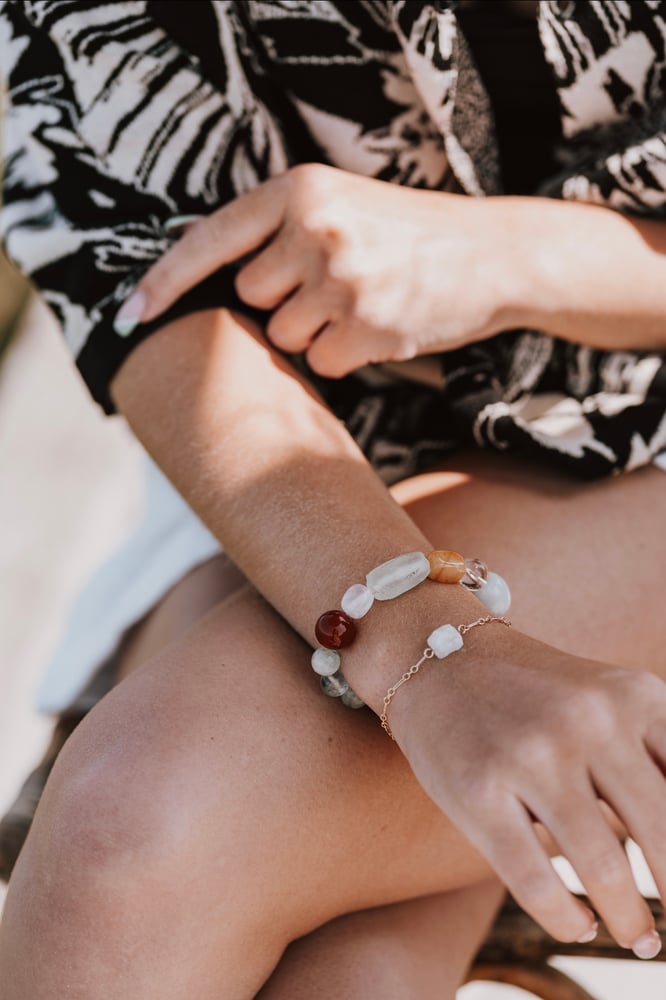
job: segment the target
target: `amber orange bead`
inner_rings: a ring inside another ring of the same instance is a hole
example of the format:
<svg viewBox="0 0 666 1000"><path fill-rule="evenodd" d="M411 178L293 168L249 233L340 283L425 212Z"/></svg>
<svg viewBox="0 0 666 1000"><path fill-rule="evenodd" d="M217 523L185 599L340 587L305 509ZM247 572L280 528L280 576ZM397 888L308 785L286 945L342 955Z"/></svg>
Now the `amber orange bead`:
<svg viewBox="0 0 666 1000"><path fill-rule="evenodd" d="M457 552L449 550L436 550L429 553L427 557L431 567L429 575L430 579L443 583L456 583L460 581L465 574L466 569L464 557Z"/></svg>
<svg viewBox="0 0 666 1000"><path fill-rule="evenodd" d="M349 646L353 641L356 635L356 626L353 620L341 611L337 610L332 610L321 615L315 626L315 634L319 643L326 648L333 649L339 649Z"/></svg>

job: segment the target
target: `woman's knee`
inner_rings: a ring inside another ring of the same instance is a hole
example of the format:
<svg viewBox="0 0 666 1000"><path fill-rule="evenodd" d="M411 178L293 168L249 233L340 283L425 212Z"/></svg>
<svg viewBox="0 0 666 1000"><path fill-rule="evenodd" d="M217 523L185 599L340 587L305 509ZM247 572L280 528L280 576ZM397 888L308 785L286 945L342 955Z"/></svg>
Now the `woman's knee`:
<svg viewBox="0 0 666 1000"><path fill-rule="evenodd" d="M268 925L270 939L298 937L342 913L459 885L463 868L471 881L478 877L479 860L418 787L403 758L396 753L368 713L349 713L321 697L300 663L307 660L301 641L255 597L245 595L207 616L187 636L124 681L86 718L60 756L37 814L26 857L33 871L41 858L44 885L47 879L85 912L102 893L109 907L151 913L175 901L188 914L202 903L249 930ZM408 848L416 835L423 840L417 858Z"/></svg>
<svg viewBox="0 0 666 1000"><path fill-rule="evenodd" d="M63 750L44 793L26 849L23 866L32 883L31 896L77 925L115 922L120 931L136 927L136 922L178 907L182 914L214 903L222 920L227 913L239 930L249 931L251 921L261 922L256 879L260 874L254 861L262 852L258 836L266 827L253 831L244 826L240 802L234 802L232 789L238 785L232 756L228 761L227 781L221 783L219 773L203 781L196 759L201 734L192 733L190 745L184 735L180 749L165 735L158 719L148 710L124 716L102 704L81 726ZM213 811L217 816L228 811L229 824L210 822Z"/></svg>
<svg viewBox="0 0 666 1000"><path fill-rule="evenodd" d="M31 831L11 881L0 938L0 973L15 985L11 998L36 995L32 975L45 997L63 996L65 984L79 983L83 995L99 995L100 983L113 984L108 996L154 996L155 982L174 981L174 995L215 996L214 987L204 991L200 983L234 982L235 996L252 996L278 960L290 937L285 918L276 902L264 907L251 859L252 845L250 835L230 837L221 823L215 843L208 814L213 796L201 797L199 780L186 781L187 767L172 768L173 747L164 759L159 724L146 720L142 733L131 719L123 731L116 714L100 705L66 746L50 778ZM195 768L198 740L195 736L181 750ZM34 957L34 941L40 941L39 956Z"/></svg>
<svg viewBox="0 0 666 1000"><path fill-rule="evenodd" d="M290 740L281 722L280 753L276 753L276 728L269 718L221 708L219 723L198 715L189 696L180 703L174 692L167 661L161 702L151 702L146 691L158 692L139 672L126 680L86 718L64 748L44 792L26 848L23 866L35 888L48 886L50 908L67 909L69 919L82 922L125 915L132 924L137 914L157 915L177 901L182 913L213 905L222 920L230 919L239 933L263 933L279 947L337 913L334 886L329 898L311 899L310 877L303 879L303 871L319 872L318 858L334 866L318 842L334 821L335 775L329 779L329 795L322 788L322 763L315 751L303 758L297 738ZM154 662L150 670L158 676L161 665Z"/></svg>
<svg viewBox="0 0 666 1000"><path fill-rule="evenodd" d="M61 862L68 876L94 873L101 877L108 873L122 882L124 872L130 877L136 868L147 874L151 867L159 864L172 833L173 814L165 808L165 800L169 793L168 775L155 779L150 760L142 759L129 741L117 746L109 745L111 734L93 724L88 727L88 732L77 733L63 750L46 788L35 822L35 834L47 829L53 863ZM89 743L99 739L98 749L92 753Z"/></svg>

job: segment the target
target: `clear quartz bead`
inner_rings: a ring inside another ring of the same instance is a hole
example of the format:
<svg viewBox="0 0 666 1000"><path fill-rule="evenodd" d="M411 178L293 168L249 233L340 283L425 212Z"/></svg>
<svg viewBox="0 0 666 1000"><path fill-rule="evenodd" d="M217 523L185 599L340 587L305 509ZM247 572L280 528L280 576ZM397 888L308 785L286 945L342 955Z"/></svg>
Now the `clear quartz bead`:
<svg viewBox="0 0 666 1000"><path fill-rule="evenodd" d="M366 577L367 586L372 592L377 600L388 600L399 596L412 589L429 577L430 569L430 564L423 552L416 551L393 558L373 569Z"/></svg>
<svg viewBox="0 0 666 1000"><path fill-rule="evenodd" d="M427 644L433 651L438 658L443 658L462 648L463 644L463 638L459 631L452 624L445 624L434 630L428 637Z"/></svg>
<svg viewBox="0 0 666 1000"><path fill-rule="evenodd" d="M342 694L341 699L342 703L347 707L353 709L358 709L363 707L366 705L359 696L355 693L351 687L347 691Z"/></svg>
<svg viewBox="0 0 666 1000"><path fill-rule="evenodd" d="M320 647L315 649L311 657L311 664L314 671L321 676L330 676L336 673L340 669L341 661L340 655L334 650Z"/></svg>
<svg viewBox="0 0 666 1000"><path fill-rule="evenodd" d="M481 588L475 591L475 595L494 616L503 616L508 612L511 606L511 594L507 583L500 575L493 572L488 572L486 581Z"/></svg>
<svg viewBox="0 0 666 1000"><path fill-rule="evenodd" d="M374 596L371 590L363 584L357 583L349 587L343 596L341 602L341 608L344 613L354 620L358 620L362 618L368 613L374 602Z"/></svg>
<svg viewBox="0 0 666 1000"><path fill-rule="evenodd" d="M340 697L350 689L347 681L340 671L335 674L330 676L322 676L320 679L320 686L323 693L330 697Z"/></svg>
<svg viewBox="0 0 666 1000"><path fill-rule="evenodd" d="M468 589L476 591L480 589L484 584L488 576L488 569L486 564L481 560L477 558L469 558L465 560L465 575L461 581Z"/></svg>

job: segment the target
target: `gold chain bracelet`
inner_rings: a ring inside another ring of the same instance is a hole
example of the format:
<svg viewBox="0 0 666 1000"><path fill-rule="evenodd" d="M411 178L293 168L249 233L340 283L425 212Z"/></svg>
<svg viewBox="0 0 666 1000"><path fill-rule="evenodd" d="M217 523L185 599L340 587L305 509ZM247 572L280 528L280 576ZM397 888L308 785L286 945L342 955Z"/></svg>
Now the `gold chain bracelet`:
<svg viewBox="0 0 666 1000"><path fill-rule="evenodd" d="M512 622L504 616L499 617L488 615L467 624L462 624L458 626L444 625L435 630L428 638L428 643L419 660L408 669L393 686L389 688L384 698L383 707L380 717L381 726L393 741L395 740L388 721L388 709L397 691L418 672L423 664L436 656L441 659L460 649L463 644L462 637L474 628L493 623L501 623L510 628Z"/></svg>

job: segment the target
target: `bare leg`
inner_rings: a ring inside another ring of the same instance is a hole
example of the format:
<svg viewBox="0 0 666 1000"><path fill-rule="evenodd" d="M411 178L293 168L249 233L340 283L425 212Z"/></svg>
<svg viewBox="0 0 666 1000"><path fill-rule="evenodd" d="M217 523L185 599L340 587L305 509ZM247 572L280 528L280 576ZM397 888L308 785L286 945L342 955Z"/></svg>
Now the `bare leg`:
<svg viewBox="0 0 666 1000"><path fill-rule="evenodd" d="M221 554L196 567L167 593L154 610L145 617L125 641L118 664L118 680L126 677L182 635L210 610L245 585L245 577L225 555Z"/></svg>
<svg viewBox="0 0 666 1000"><path fill-rule="evenodd" d="M403 761L368 713L348 713L318 695L302 665L308 656L301 642L250 592L212 612L188 637L125 681L88 719L55 773L10 891L0 962L7 1000L45 1000L57 997L213 998L253 996L288 942L345 913L429 893L451 891L488 877L487 866L419 791ZM460 476L440 474L411 487L412 511L436 545L446 543L485 555L515 585L517 622L527 631L582 653L642 667L661 666L655 655L665 636L660 604L662 474L650 471L595 487L565 486L553 477L526 475L482 457L467 464ZM640 587L644 618L637 622L627 613L634 591ZM29 942L40 940L40 961L35 963ZM621 535L629 522L633 538Z"/></svg>
<svg viewBox="0 0 666 1000"><path fill-rule="evenodd" d="M272 970L288 943L340 914L473 883L488 876L488 868L416 785L403 758L384 736L370 713L348 713L321 695L301 666L307 654L302 643L253 592L242 592L211 613L182 640L126 679L81 724L54 770L10 886L2 938L2 971L8 999L62 997L65 984L78 983L80 997L179 997L219 998L221 982L230 998L252 996ZM35 965L16 963L17 947L27 937L41 942L41 955L49 954L43 980L34 981ZM118 965L117 954L134 953L134 942L142 940L141 961Z"/></svg>
<svg viewBox="0 0 666 1000"><path fill-rule="evenodd" d="M394 492L434 544L448 544L467 553L477 554L510 580L514 599L511 615L514 624L526 633L581 656L666 675L663 652L666 626L663 614L663 567L666 560L666 474L652 467L624 476L587 484L561 478L547 470L531 469L506 456L473 452L451 463L450 471L432 473L400 484Z"/></svg>
<svg viewBox="0 0 666 1000"><path fill-rule="evenodd" d="M341 917L289 946L270 982L258 994L257 1000L326 1000L413 1000L451 1000L464 980L472 958L482 942L504 894L499 882L491 880L472 887Z"/></svg>
<svg viewBox="0 0 666 1000"><path fill-rule="evenodd" d="M380 996L385 1000L413 995L425 1000L431 995L438 1000L454 996L503 896L503 890L495 879L471 888L374 909L338 918L288 948L264 996L310 999L314 987L323 1000L325 991L336 1000ZM125 642L119 661L119 678L127 677L200 619L206 612L240 588L246 581L225 556L218 556L192 571L164 597L158 606L133 631Z"/></svg>

